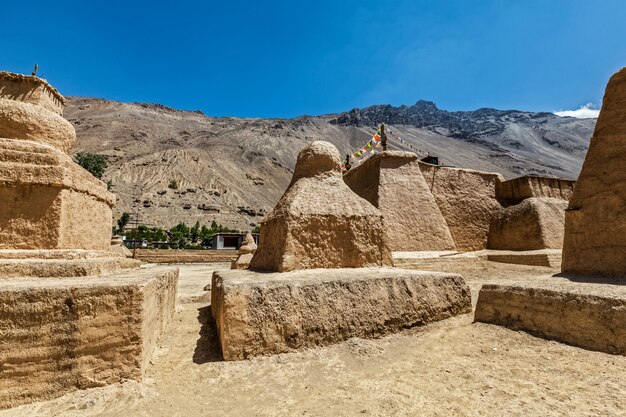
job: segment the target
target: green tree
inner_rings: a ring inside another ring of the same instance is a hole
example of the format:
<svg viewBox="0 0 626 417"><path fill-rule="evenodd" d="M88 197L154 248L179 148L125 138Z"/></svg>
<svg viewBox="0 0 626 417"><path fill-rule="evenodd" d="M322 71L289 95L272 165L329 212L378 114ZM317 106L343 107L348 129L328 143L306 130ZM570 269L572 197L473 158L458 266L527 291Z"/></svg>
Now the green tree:
<svg viewBox="0 0 626 417"><path fill-rule="evenodd" d="M175 244L178 248L182 249L189 243L190 239L190 228L184 223L180 223L170 229L170 234L171 242Z"/></svg>
<svg viewBox="0 0 626 417"><path fill-rule="evenodd" d="M190 235L191 243L194 244L199 240L200 236L200 229L201 231L200 223L198 220L190 230Z"/></svg>
<svg viewBox="0 0 626 417"><path fill-rule="evenodd" d="M93 154L85 152L80 152L75 155L75 159L78 164L92 174L95 178L101 179L107 167L107 160L105 156L101 155Z"/></svg>
<svg viewBox="0 0 626 417"><path fill-rule="evenodd" d="M168 183L168 188L173 189L178 189L179 187L178 183L176 179L171 179L169 185Z"/></svg>
<svg viewBox="0 0 626 417"><path fill-rule="evenodd" d="M154 227L150 227L143 225L138 225L138 227L127 231L126 236L128 240L145 240L149 242L159 241L158 242L168 241L168 235L162 228ZM178 232L177 237L179 239L184 239L183 233Z"/></svg>
<svg viewBox="0 0 626 417"><path fill-rule="evenodd" d="M130 219L130 214L126 212L125 211L117 222L118 228L118 233L123 233L124 229L128 223Z"/></svg>
<svg viewBox="0 0 626 417"><path fill-rule="evenodd" d="M203 246L207 247L211 245L212 239L212 238L214 234L206 225L203 225L200 230L200 237L202 246Z"/></svg>
<svg viewBox="0 0 626 417"><path fill-rule="evenodd" d="M157 241L162 242L167 241L168 238L166 232L161 228L155 228L153 237L154 241Z"/></svg>

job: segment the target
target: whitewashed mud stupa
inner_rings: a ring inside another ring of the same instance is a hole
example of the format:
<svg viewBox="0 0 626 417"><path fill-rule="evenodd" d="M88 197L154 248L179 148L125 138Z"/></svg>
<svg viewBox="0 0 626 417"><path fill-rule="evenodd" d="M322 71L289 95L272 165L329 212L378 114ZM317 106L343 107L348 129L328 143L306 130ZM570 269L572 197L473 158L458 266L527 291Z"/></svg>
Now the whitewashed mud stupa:
<svg viewBox="0 0 626 417"><path fill-rule="evenodd" d="M224 360L235 360L339 342L352 337L377 337L409 327L420 326L471 311L470 290L461 276L454 274L414 271L393 268L381 211L351 191L342 180L339 151L331 143L318 141L310 144L300 152L291 184L272 212L262 221L259 247L250 263L251 270L214 271L211 289L211 308L215 319Z"/></svg>
<svg viewBox="0 0 626 417"><path fill-rule="evenodd" d="M107 186L73 162L68 154L76 138L73 126L62 117L64 98L43 79L0 71L0 262L0 409L33 401L53 398L75 389L99 386L128 379L141 379L156 342L173 313L178 269L166 268L141 269L140 262L110 251L112 214L115 196L107 191Z"/></svg>

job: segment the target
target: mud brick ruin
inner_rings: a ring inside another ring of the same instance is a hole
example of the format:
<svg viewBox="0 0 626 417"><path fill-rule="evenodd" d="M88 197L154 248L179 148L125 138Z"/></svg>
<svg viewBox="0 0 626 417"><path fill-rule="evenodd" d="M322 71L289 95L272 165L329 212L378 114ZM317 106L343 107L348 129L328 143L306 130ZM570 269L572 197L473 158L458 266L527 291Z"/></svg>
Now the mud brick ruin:
<svg viewBox="0 0 626 417"><path fill-rule="evenodd" d="M607 86L602 107L578 181L568 207L565 220L565 244L563 248L563 271L568 273L607 275L623 275L626 270L626 87L626 69L622 69L612 76Z"/></svg>
<svg viewBox="0 0 626 417"><path fill-rule="evenodd" d="M3 204L0 214L0 391L0 409L34 401L53 398L73 390L120 382L125 379L141 379L159 337L163 332L174 311L178 270L173 268L141 269L140 262L109 250L111 242L112 210L116 198L104 184L72 161L68 153L76 137L73 126L62 117L64 98L43 79L0 71L0 200Z"/></svg>
<svg viewBox="0 0 626 417"><path fill-rule="evenodd" d="M626 85L626 69L622 69L611 78L607 86L601 111L581 173L572 193L568 186L563 191L563 183L542 190L551 197L558 193L560 197L570 197L565 214L562 273L552 280L530 285L484 285L480 291L475 314L476 321L497 324L588 349L626 355L626 255L624 251L626 244L626 223L623 217L626 207ZM530 187L534 196L537 187ZM566 278L565 282L556 278Z"/></svg>
<svg viewBox="0 0 626 417"><path fill-rule="evenodd" d="M358 167L349 171L344 177L346 184L357 194L379 209L383 216L383 222L391 250L395 251L454 250L455 244L447 224L421 172L417 155L410 152L386 151L374 155Z"/></svg>
<svg viewBox="0 0 626 417"><path fill-rule="evenodd" d="M359 166L348 171L343 179L355 193L364 198L381 211L391 251L430 251L439 252L450 251L469 252L494 249L485 256L494 261L548 265L560 263L560 252L563 242L563 227L567 201L573 191L574 181L540 177L522 177L506 181L501 174L427 164L419 160L413 152L386 151L374 155Z"/></svg>
<svg viewBox="0 0 626 417"><path fill-rule="evenodd" d="M473 258L538 266L553 266L562 261L562 273L472 288L479 292L473 319L592 350L626 356L626 68L611 77L591 145L578 181L528 176L507 180L499 174L423 163L412 152L382 151L342 176L340 154L332 143L314 140L299 153L291 183L272 211L262 221L258 248L249 234L230 270L211 270L210 301L205 325L215 327L223 360L232 361L334 344L353 338L375 338L472 312L472 294L463 276L453 273L398 269L403 252L457 260ZM68 154L76 137L73 127L62 117L64 98L46 81L36 77L0 72L0 275L0 409L56 397L73 390L142 379L157 342L174 314L179 269L144 265L129 257L118 236L111 240L111 212L116 200L103 183L73 162ZM196 349L206 349L205 329Z"/></svg>
<svg viewBox="0 0 626 417"><path fill-rule="evenodd" d="M281 272L299 269L386 266L393 265L387 237L383 230L384 226L381 212L369 203L352 192L343 182L340 166L341 162L338 150L329 142L315 141L300 152L291 183L273 210L262 220L259 247L250 263L250 269Z"/></svg>
<svg viewBox="0 0 626 417"><path fill-rule="evenodd" d="M216 323L224 360L236 360L334 343L353 337L378 337L404 328L422 325L472 311L469 288L460 275L390 269L391 257L381 212L346 186L341 177L339 152L331 143L318 141L312 143L300 152L291 184L274 209L262 223L259 247L250 264L251 270L214 271L211 288L211 307ZM277 271L270 273L254 271Z"/></svg>

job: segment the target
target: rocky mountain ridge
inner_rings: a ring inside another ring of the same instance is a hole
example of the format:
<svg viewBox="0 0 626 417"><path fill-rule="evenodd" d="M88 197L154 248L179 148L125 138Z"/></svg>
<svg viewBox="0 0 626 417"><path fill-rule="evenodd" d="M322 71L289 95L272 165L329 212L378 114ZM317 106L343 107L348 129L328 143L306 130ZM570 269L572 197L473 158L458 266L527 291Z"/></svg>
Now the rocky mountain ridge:
<svg viewBox="0 0 626 417"><path fill-rule="evenodd" d="M578 175L596 120L563 118L551 114L483 109L470 112L449 112L438 109L433 102L419 101L413 106L373 106L333 115L303 116L292 119L267 119L205 116L201 111L184 111L156 104L114 102L101 99L68 97L65 116L76 128L78 138L73 152L84 151L105 155L110 163L104 180L111 180L119 201L114 214L117 219L123 212L137 211L147 224L169 227L179 222L207 224L214 220L228 226L247 230L259 223L263 215L272 208L289 183L298 151L312 140L327 140L336 145L343 154L352 153L366 143L382 121L388 124L391 132L390 148L408 150L406 144L437 156L447 165L502 173L509 178L526 174L574 178ZM168 187L174 179L178 188Z"/></svg>
<svg viewBox="0 0 626 417"><path fill-rule="evenodd" d="M330 121L330 123L339 125L372 126L382 122L395 125L409 125L418 128L423 128L435 131L439 128L445 129L447 136L465 140L490 135L504 133L504 122L511 122L516 123L525 122L531 119L539 119L554 116L550 113L532 113L513 110L504 111L490 108L483 108L473 111L463 111L451 112L440 110L434 102L419 100L412 106L402 106L396 107L389 105L380 105L372 106L362 109L354 109Z"/></svg>

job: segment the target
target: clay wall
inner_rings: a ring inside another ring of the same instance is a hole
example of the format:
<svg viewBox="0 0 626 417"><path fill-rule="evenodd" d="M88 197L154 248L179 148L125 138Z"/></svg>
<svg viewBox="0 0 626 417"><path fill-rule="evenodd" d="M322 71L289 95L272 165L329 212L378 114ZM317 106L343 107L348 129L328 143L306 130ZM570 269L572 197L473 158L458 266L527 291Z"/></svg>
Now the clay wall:
<svg viewBox="0 0 626 417"><path fill-rule="evenodd" d="M575 181L553 178L530 176L521 177L497 183L496 186L496 198L501 204L506 205L516 204L527 198L540 197L559 198L567 201L571 198L574 189Z"/></svg>
<svg viewBox="0 0 626 417"><path fill-rule="evenodd" d="M112 223L112 211L110 205L90 195L81 193L68 189L36 185L28 186L0 186L0 200L5 204L0 212L0 249L94 249L105 250L109 248Z"/></svg>
<svg viewBox="0 0 626 417"><path fill-rule="evenodd" d="M485 256L487 260L496 262L536 266L559 267L562 259L560 251L556 251L546 250L542 251L536 250L538 251L526 251L520 252L498 251L498 253L490 253Z"/></svg>
<svg viewBox="0 0 626 417"><path fill-rule="evenodd" d="M168 249L137 249L135 252L136 258L144 262L153 263L199 263L222 262L230 262L238 257L238 251L234 250L190 250Z"/></svg>
<svg viewBox="0 0 626 417"><path fill-rule="evenodd" d="M567 202L561 199L553 198L529 198L516 205L503 208L495 213L490 225L488 240L488 249L523 251L545 249L559 249L563 247L564 220Z"/></svg>
<svg viewBox="0 0 626 417"><path fill-rule="evenodd" d="M335 343L354 337L367 338L378 337L411 327L424 325L471 311L471 296L469 288L461 276L454 274L384 268L359 269L324 269L262 274L241 270L215 271L212 278L211 295L211 306L225 360L239 360L261 355L275 354Z"/></svg>
<svg viewBox="0 0 626 417"><path fill-rule="evenodd" d="M587 349L622 355L626 355L626 328L623 324L626 320L626 296L619 286L573 283L564 288L556 285L534 284L529 287L485 284L480 291L475 312L475 321L500 325L515 330L522 330L537 336L562 342Z"/></svg>
<svg viewBox="0 0 626 417"><path fill-rule="evenodd" d="M110 247L112 224L112 208L106 203L90 195L65 188L61 193L61 215L59 227L60 231L60 248L97 249L106 251Z"/></svg>
<svg viewBox="0 0 626 417"><path fill-rule="evenodd" d="M158 340L165 331L166 327L173 316L175 311L178 276L178 269L170 269L168 273L162 274L166 279L153 279L146 281L143 287L144 294L142 308L142 313L143 317L142 322L142 346L141 369L144 372L151 359Z"/></svg>
<svg viewBox="0 0 626 417"><path fill-rule="evenodd" d="M430 189L447 223L458 251L473 251L486 249L491 219L501 207L496 198L496 186L500 181L504 181L504 177L499 174L465 169L437 166L420 162L419 166Z"/></svg>
<svg viewBox="0 0 626 417"><path fill-rule="evenodd" d="M58 248L60 241L60 226L61 189L43 186L0 186L0 200L4 204L0 212L0 249L31 249Z"/></svg>

